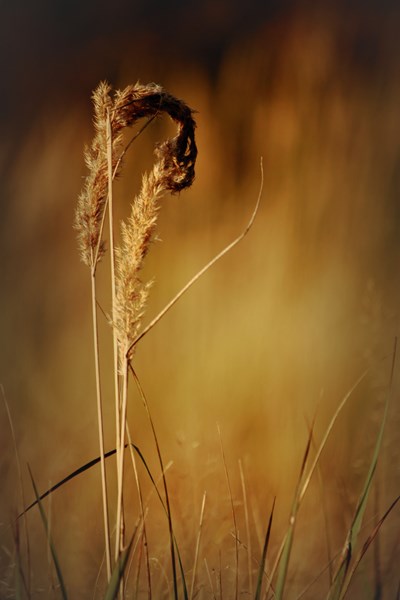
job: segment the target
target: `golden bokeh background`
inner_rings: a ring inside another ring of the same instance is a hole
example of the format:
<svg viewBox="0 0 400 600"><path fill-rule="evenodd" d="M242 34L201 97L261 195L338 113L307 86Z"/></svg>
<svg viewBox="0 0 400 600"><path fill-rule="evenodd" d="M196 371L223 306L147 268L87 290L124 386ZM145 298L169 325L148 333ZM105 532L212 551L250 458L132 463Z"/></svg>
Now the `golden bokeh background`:
<svg viewBox="0 0 400 600"><path fill-rule="evenodd" d="M155 81L196 109L199 157L194 187L161 203L158 241L149 254L143 277L155 280L145 320L150 320L199 268L242 231L252 212L260 184L260 156L264 163L265 181L260 212L247 238L199 281L137 348L136 367L150 406L168 472L173 514L184 563L190 574L203 492L207 491L198 598L211 598L203 558L215 572L222 571L226 599L233 583L234 549L230 503L217 429L219 423L243 544L240 557L242 589L248 591L244 510L238 460L242 463L248 494L252 548L258 560L273 497L277 503L271 550L276 552L283 535L311 421L316 414L315 443L319 442L335 408L365 367L370 370L337 423L300 515L286 597L295 598L328 563L327 534L333 554L341 549L371 458L389 379L392 350L399 327L400 66L399 11L393 3L285 3L211 1L147 5L120 1L113 7L43 2L40 7L26 1L6 8L2 26L2 74L0 165L2 176L1 263L2 267L0 380L12 415L28 503L33 497L25 463L30 466L41 491L98 454L91 331L89 274L79 260L72 224L76 202L85 174L83 147L92 137L90 93L102 78L119 88L136 81ZM99 472L93 469L55 493L47 504L54 538L72 598L91 598L102 556L102 528ZM10 523L21 508L15 451L4 405L0 409L1 478L0 527L1 597L6 597L13 578L14 545ZM400 489L398 386L395 382L383 449L364 532L368 534ZM377 550L368 553L350 597L373 597L381 577L388 599L397 590L398 511L383 525ZM151 166L154 144L172 133L171 125L160 119L135 142L116 190L119 217L126 215L143 171ZM168 597L162 569L169 575L167 523L155 498L149 504L150 547L157 598ZM32 547L33 583L39 597L53 597L45 537L37 513L29 517ZM148 422L133 387L128 416L136 441L155 473L159 472ZM112 448L114 410L111 398L111 352L108 326L103 318L101 331L106 402L106 448ZM106 314L109 310L107 260L101 267L100 303ZM128 528L138 516L136 493L127 483ZM329 580L326 571L305 597L323 598ZM145 492L152 490L144 472L140 474Z"/></svg>

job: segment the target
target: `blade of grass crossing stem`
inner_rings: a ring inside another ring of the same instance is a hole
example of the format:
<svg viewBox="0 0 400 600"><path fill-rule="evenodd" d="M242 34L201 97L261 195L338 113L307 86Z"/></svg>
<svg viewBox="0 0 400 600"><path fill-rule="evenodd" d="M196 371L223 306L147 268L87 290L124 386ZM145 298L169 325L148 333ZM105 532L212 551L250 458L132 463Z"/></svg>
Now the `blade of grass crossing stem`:
<svg viewBox="0 0 400 600"><path fill-rule="evenodd" d="M173 530L172 516L171 511L169 496L162 456L155 428L144 391L140 383L140 381L130 362L129 367L143 403L148 417L154 440L161 470L164 489L166 510L169 528L170 544L170 549L172 568L174 591L174 599L178 600L178 591L175 549L176 549L181 573L184 596L184 600L188 600L188 592L181 558Z"/></svg>
<svg viewBox="0 0 400 600"><path fill-rule="evenodd" d="M379 456L388 412L390 398L391 394L396 356L397 342L397 337L394 346L389 387L385 403L384 412L380 428L378 434L372 459L362 492L358 502L352 523L346 538L339 564L334 578L333 583L328 595L328 600L341 600L343 597L343 591L345 584L345 580L353 553L355 549L357 542L368 500L369 495Z"/></svg>
<svg viewBox="0 0 400 600"><path fill-rule="evenodd" d="M25 508L23 512L18 515L16 519L17 521L26 513L31 510L43 500L55 491L79 475L92 468L100 462L100 457L96 457L96 458L86 463L71 473L56 484L51 487L39 496L37 496L35 501ZM132 448L136 451L141 461L144 466L158 497L168 519L168 510L166 505L161 496L158 486L142 453L139 447L134 444L131 444ZM175 536L173 538L177 554L182 578L182 582L184 589L184 598L188 598L186 582L179 550ZM116 449L114 449L105 453L105 458L107 459L116 454ZM166 465L163 470L162 477L165 477L165 473L170 465ZM128 447L129 444L125 444L125 448Z"/></svg>
<svg viewBox="0 0 400 600"><path fill-rule="evenodd" d="M259 570L257 581L257 586L256 591L255 600L260 600L261 596L262 586L263 577L265 568L267 554L269 543L272 525L273 516L274 512L276 497L274 499L270 515L269 520L268 526L264 542L262 555Z"/></svg>
<svg viewBox="0 0 400 600"><path fill-rule="evenodd" d="M33 508L38 504L38 500L43 500L55 491L79 475L90 469L99 463L102 457L97 457L86 463L74 471L40 495L38 499L33 502L28 506L17 516L16 520L19 520L22 516ZM137 453L145 467L148 474L154 486L156 487L155 481L146 462L144 457L137 445L131 444ZM116 449L109 451L104 455L106 459L116 454ZM125 444L125 448L127 448L129 444ZM158 494L162 503L163 502L159 494Z"/></svg>
<svg viewBox="0 0 400 600"><path fill-rule="evenodd" d="M132 440L128 421L126 424L126 431L128 438L129 448L134 475L137 489L140 508L143 524L143 531L141 541L141 551L144 551L148 588L149 598L151 598L151 590L152 588L151 579L149 550L146 527L145 512L141 487L139 479L135 456L133 450ZM140 566L141 562L139 559L137 580L139 580Z"/></svg>
<svg viewBox="0 0 400 600"><path fill-rule="evenodd" d="M39 496L37 489L30 467L28 466L29 472L40 513L42 521L47 537L58 580L60 585L60 589L63 600L67 600L67 594L59 562L55 548L54 544L51 537L45 512L41 502Z"/></svg>
<svg viewBox="0 0 400 600"><path fill-rule="evenodd" d="M110 582L107 588L104 600L115 600L118 594L121 584L123 580L125 570L127 566L131 550L135 535L134 533L129 544L120 554L113 571L111 577Z"/></svg>
<svg viewBox="0 0 400 600"><path fill-rule="evenodd" d="M289 522L289 526L286 535L281 556L279 562L278 574L275 593L276 600L281 600L283 596L283 593L286 581L289 562L292 548L297 514L301 503L301 487L306 466L311 446L315 419L312 422L306 447L297 483Z"/></svg>
<svg viewBox="0 0 400 600"><path fill-rule="evenodd" d="M400 499L399 495L392 503L385 513L378 522L371 533L368 537L363 546L357 558L354 562L349 572L343 587L342 596L340 597L345 598L352 578L355 572L368 549L378 534L380 529L384 522L396 505Z"/></svg>

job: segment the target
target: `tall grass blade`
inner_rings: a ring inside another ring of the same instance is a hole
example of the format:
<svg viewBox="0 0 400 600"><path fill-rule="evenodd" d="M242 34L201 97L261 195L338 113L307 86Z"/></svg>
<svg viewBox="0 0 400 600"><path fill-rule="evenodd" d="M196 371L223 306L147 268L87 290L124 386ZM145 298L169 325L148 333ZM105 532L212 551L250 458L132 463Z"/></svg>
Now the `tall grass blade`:
<svg viewBox="0 0 400 600"><path fill-rule="evenodd" d="M60 585L60 589L63 600L67 600L68 597L61 570L60 565L55 548L54 544L51 537L46 516L44 509L42 505L32 473L30 468L28 464L28 468L32 483L37 502L39 509L42 521L47 537L58 580Z"/></svg>
<svg viewBox="0 0 400 600"><path fill-rule="evenodd" d="M178 600L178 589L176 564L175 547L177 548L178 560L181 573L184 596L184 600L188 600L188 593L183 566L173 530L172 517L167 484L162 456L156 433L155 428L144 392L137 375L131 364L129 362L129 367L134 379L145 408L152 432L160 465L162 475L165 497L165 508L168 521L170 541L170 549L172 568L174 591L174 599ZM158 489L156 485L157 494L158 493Z"/></svg>
<svg viewBox="0 0 400 600"><path fill-rule="evenodd" d="M135 531L128 546L121 552L119 556L111 576L110 582L107 588L104 600L114 600L117 596L124 578L124 574L128 561L133 543L136 531Z"/></svg>
<svg viewBox="0 0 400 600"><path fill-rule="evenodd" d="M199 526L196 544L194 563L190 592L189 600L193 599L195 581L196 577L198 560L200 545L201 536L204 514L206 498L206 492L204 492L203 497L201 509Z"/></svg>
<svg viewBox="0 0 400 600"><path fill-rule="evenodd" d="M239 468L241 483L243 498L243 503L245 519L245 523L247 544L248 579L249 591L250 597L253 597L253 588L252 565L252 542L250 532L250 526L248 504L246 487L244 474L243 469L242 462L239 458L238 465L239 463Z"/></svg>
<svg viewBox="0 0 400 600"><path fill-rule="evenodd" d="M91 460L72 472L64 478L57 483L52 486L38 497L38 498L29 505L17 516L17 520L18 520L29 511L34 507L41 501L58 489L79 475L83 473L96 465L101 461L101 457L97 457ZM106 452L104 456L106 459L112 456L117 452L114 448L113 450ZM136 448L137 451L141 454L138 448Z"/></svg>
<svg viewBox="0 0 400 600"><path fill-rule="evenodd" d="M333 561L338 557L340 553L339 552L331 559L331 563L327 563L320 571L306 586L298 596L296 596L296 600L300 600L305 597L307 598L311 597L307 594L315 584L322 576L322 575L328 571L330 572L331 570Z"/></svg>
<svg viewBox="0 0 400 600"><path fill-rule="evenodd" d="M314 426L314 420L311 426L307 443L297 483L289 522L289 526L286 535L281 556L279 562L279 566L275 594L276 600L281 600L286 582L288 568L293 542L296 520L301 501L301 486L311 446Z"/></svg>
<svg viewBox="0 0 400 600"><path fill-rule="evenodd" d="M208 563L206 558L204 558L204 562L207 575L210 586L211 593L213 598L213 600L217 600L216 593L215 595L214 587L212 581L211 574L209 568Z"/></svg>
<svg viewBox="0 0 400 600"><path fill-rule="evenodd" d="M365 378L368 372L367 368L359 377L345 395L336 410L326 430L322 440L319 446L315 457L300 489L297 500L297 512L306 493L315 470L319 462L323 450L326 444L330 434L342 410L353 393ZM290 531L290 526L288 531L285 535L284 539L280 547L273 567L271 572L270 579L273 579L277 567L283 565L282 556L285 550L292 541L288 539ZM305 467L305 456L303 461L302 472ZM299 483L301 483L302 475L299 479ZM311 443L311 437L308 442ZM284 584L284 580L280 582Z"/></svg>
<svg viewBox="0 0 400 600"><path fill-rule="evenodd" d="M330 590L328 594L328 600L341 600L343 597L343 590L345 587L345 580L357 542L368 500L369 495L379 456L387 417L393 381L396 356L397 342L396 338L393 351L391 371L389 387L386 397L384 411L371 462L362 493L361 493L351 525L347 535L338 567Z"/></svg>
<svg viewBox="0 0 400 600"><path fill-rule="evenodd" d="M275 507L276 497L274 499L270 515L266 534L264 542L261 561L260 563L258 576L257 581L257 585L255 597L255 600L260 600L261 598L262 585L265 568L267 553L269 545L270 537L272 526L273 516Z"/></svg>
<svg viewBox="0 0 400 600"><path fill-rule="evenodd" d="M101 461L100 457L97 457L86 463L52 486L38 497L37 499L24 509L24 511L17 516L16 521L17 521L26 513L36 506L41 501L68 482L96 465ZM157 484L140 449L135 444L131 444L141 460L156 491L160 501L165 511L166 511L165 505L158 489ZM116 450L114 449L104 454L106 459L116 454ZM125 448L129 445L125 444Z"/></svg>
<svg viewBox="0 0 400 600"><path fill-rule="evenodd" d="M368 549L376 537L380 529L384 522L396 505L400 499L399 495L392 503L385 513L378 522L373 530L365 542L358 556L355 560L349 572L343 587L341 598L345 598L352 578L361 561L366 553Z"/></svg>
<svg viewBox="0 0 400 600"><path fill-rule="evenodd" d="M319 462L320 457L329 437L330 434L341 412L347 403L347 402L351 396L368 374L368 369L366 369L359 377L345 395L336 410L326 430L313 462L301 490L299 500L301 502L307 490L314 472Z"/></svg>
<svg viewBox="0 0 400 600"><path fill-rule="evenodd" d="M152 587L150 565L149 548L147 534L145 512L141 487L139 479L135 456L128 422L126 424L126 431L128 438L129 448L135 479L138 495L141 515L143 523L142 543L141 547L142 551L144 546L145 561L148 589L148 596L151 600L152 592ZM139 580L140 562L139 560L138 578Z"/></svg>

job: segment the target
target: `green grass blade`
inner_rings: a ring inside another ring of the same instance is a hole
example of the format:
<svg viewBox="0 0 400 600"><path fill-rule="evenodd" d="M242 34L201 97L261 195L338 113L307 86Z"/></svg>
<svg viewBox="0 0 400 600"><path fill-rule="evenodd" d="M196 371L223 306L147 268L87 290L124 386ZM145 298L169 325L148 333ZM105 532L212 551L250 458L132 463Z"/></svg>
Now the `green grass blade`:
<svg viewBox="0 0 400 600"><path fill-rule="evenodd" d="M286 581L289 562L292 548L297 514L301 503L301 487L311 446L314 424L313 420L310 430L306 447L304 454L300 472L296 487L288 529L285 538L281 555L279 561L278 573L275 594L276 600L281 600L283 596L283 593Z"/></svg>
<svg viewBox="0 0 400 600"><path fill-rule="evenodd" d="M258 575L256 592L255 596L255 600L260 600L261 596L263 576L264 574L266 560L269 543L272 525L273 516L274 512L276 497L274 499L270 515L269 520L268 526L264 543L261 561Z"/></svg>
<svg viewBox="0 0 400 600"><path fill-rule="evenodd" d="M115 600L118 594L121 582L123 578L124 573L127 566L129 557L134 539L136 531L136 529L128 546L125 549L120 555L112 573L110 581L108 586L106 592L104 600Z"/></svg>
<svg viewBox="0 0 400 600"><path fill-rule="evenodd" d="M400 499L399 495L391 504L384 514L378 522L371 533L368 537L363 546L357 558L354 562L343 587L342 596L343 599L346 595L352 578L361 561L366 553L369 547L372 543L377 535L380 529L384 522L396 505Z"/></svg>
<svg viewBox="0 0 400 600"><path fill-rule="evenodd" d="M46 534L55 568L58 580L60 585L60 589L63 600L67 600L67 594L59 562L55 548L54 544L51 537L45 512L43 506L39 497L38 491L29 465L28 466L29 472L40 513L42 521Z"/></svg>
<svg viewBox="0 0 400 600"><path fill-rule="evenodd" d="M343 597L343 590L348 588L345 583L351 559L357 544L358 538L367 504L369 495L379 456L382 444L383 436L386 423L393 380L396 355L397 340L396 338L393 354L390 380L388 392L386 396L384 411L371 462L362 492L359 499L353 520L346 538L339 565L330 590L328 596L328 600L341 600Z"/></svg>

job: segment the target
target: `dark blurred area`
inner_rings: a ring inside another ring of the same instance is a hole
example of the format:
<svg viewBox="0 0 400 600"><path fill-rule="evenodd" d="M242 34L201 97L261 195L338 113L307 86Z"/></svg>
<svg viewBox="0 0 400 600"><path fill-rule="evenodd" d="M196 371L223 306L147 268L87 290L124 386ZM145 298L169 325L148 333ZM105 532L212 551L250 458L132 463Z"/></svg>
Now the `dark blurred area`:
<svg viewBox="0 0 400 600"><path fill-rule="evenodd" d="M384 76L381 70L390 67L390 55L395 61L398 48L397 28L398 8L396 2L323 2L317 6L310 2L278 1L256 1L244 2L220 0L175 2L119 2L115 4L88 2L42 1L38 3L22 1L2 5L1 63L3 92L1 98L1 125L4 132L16 134L25 131L40 110L64 110L75 99L84 99L101 78L117 80L123 63L128 63L141 79L150 67L156 79L172 72L174 63L204 69L214 84L218 81L221 66L229 52L252 38L263 37L264 52L269 54L278 40L267 39L279 36L283 44L292 21L313 19L333 26L338 37L335 41L345 70L353 69L366 77Z"/></svg>
<svg viewBox="0 0 400 600"><path fill-rule="evenodd" d="M233 45L254 34L262 23L281 13L290 2L258 2L246 3L217 1L213 2L119 2L115 4L88 2L43 2L37 3L20 2L4 5L2 13L1 62L4 90L2 97L2 124L15 125L19 122L23 130L39 110L50 109L54 104L67 106L72 98L85 98L101 78L117 79L123 61L129 62L140 78L150 66L157 78L170 71L173 63L202 66L215 80L225 52Z"/></svg>
<svg viewBox="0 0 400 600"><path fill-rule="evenodd" d="M394 337L399 334L400 197L400 9L395 1L248 1L224 0L153 2L16 2L1 5L0 67L2 92L0 96L1 251L0 378L11 411L22 465L29 461L41 490L97 454L88 272L79 261L73 224L76 200L86 173L82 151L93 135L91 93L102 79L119 88L136 81L157 82L196 110L199 155L195 185L180 196L162 200L158 242L149 255L144 277L155 281L147 314L149 320L199 268L242 230L254 206L260 179L259 162L262 155L266 180L260 213L246 240L210 272L141 343L135 363L152 408L165 459L175 461L169 473L172 496L184 558L191 561L203 489L211 490L203 552L218 571L219 549L228 547L225 561L233 564L229 507L215 424L220 422L241 524L243 516L237 460L242 458L252 502L251 529L255 548L262 547L266 508L277 495L275 547L284 529L310 422L317 412L316 438L320 438L339 401L366 367L370 372L338 424L322 458L321 469L330 517L325 525L317 483L311 490L294 556L289 592L295 597L327 561L321 530L329 529L335 552L339 550L367 471L387 389ZM75 599L90 597L102 555L99 474L94 472L53 496L54 534ZM14 549L9 522L21 504L14 451L6 411L0 408L0 477L3 488L0 505L1 597L6 597ZM396 371L390 415L369 523L381 515L399 491L400 477L398 454L400 417ZM117 188L118 216L125 216L143 171L150 168L154 144L172 131L162 120L149 127L136 143ZM382 533L381 560L388 598L397 585L393 558L398 551L398 513ZM155 469L154 446L136 396L130 412L138 443ZM154 554L166 552L158 535L165 525L156 502L151 507ZM101 309L109 311L107 262L99 284ZM107 449L113 445L113 405L105 406ZM47 586L47 567L39 555L35 559L37 581ZM106 320L101 327L105 365L111 355ZM32 515L32 536L46 546L39 519ZM356 591L376 575L370 558ZM132 491L132 521L137 513L136 497ZM324 597L324 582L312 597ZM33 496L24 470L27 498ZM226 571L226 589L234 581ZM104 367L106 390L111 378Z"/></svg>

